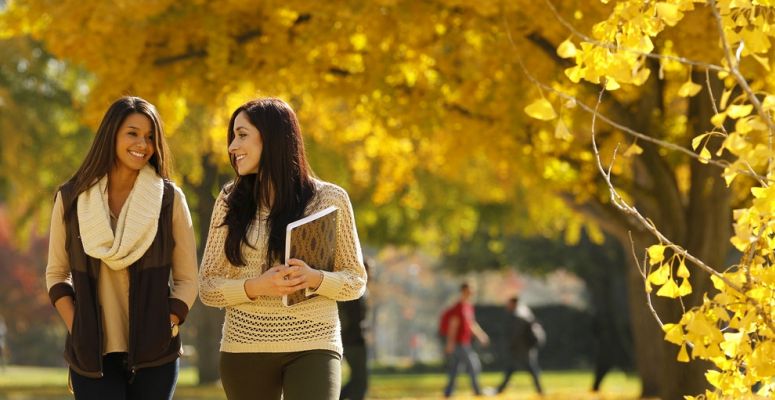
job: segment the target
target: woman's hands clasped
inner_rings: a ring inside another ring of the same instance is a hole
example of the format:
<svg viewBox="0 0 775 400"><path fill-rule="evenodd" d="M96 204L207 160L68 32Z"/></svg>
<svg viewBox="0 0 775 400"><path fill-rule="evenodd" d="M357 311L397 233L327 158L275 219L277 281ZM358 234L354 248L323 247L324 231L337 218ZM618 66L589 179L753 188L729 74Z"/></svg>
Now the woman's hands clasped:
<svg viewBox="0 0 775 400"><path fill-rule="evenodd" d="M244 288L246 293L249 298L254 299L260 296L270 296L277 297L286 295L302 289L310 288L314 289L318 288L323 278L322 272L309 267L304 261L296 259L289 259L287 265L281 264L276 265L266 271L257 277L246 280L244 284Z"/></svg>

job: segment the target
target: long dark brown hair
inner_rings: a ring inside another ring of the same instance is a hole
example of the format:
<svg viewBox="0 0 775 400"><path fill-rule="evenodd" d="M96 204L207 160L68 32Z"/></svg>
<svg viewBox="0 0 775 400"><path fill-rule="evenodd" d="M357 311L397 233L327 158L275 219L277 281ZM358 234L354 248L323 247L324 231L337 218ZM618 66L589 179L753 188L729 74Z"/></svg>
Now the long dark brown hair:
<svg viewBox="0 0 775 400"><path fill-rule="evenodd" d="M116 136L121 125L128 116L135 113L144 115L150 119L153 131L154 152L149 161L158 175L165 179L169 179L170 169L170 163L167 158L168 150L163 127L161 120L155 107L147 101L138 97L126 96L120 98L113 103L104 115L90 149L78 170L68 181L74 183L74 196L69 204L64 204L65 216L74 210L78 195L93 186L100 179L111 171L118 161L116 154Z"/></svg>
<svg viewBox="0 0 775 400"><path fill-rule="evenodd" d="M306 207L315 193L315 185L312 178L312 172L306 158L303 140L297 118L291 107L282 100L274 98L264 98L247 102L233 112L228 126L227 146L235 139L234 125L237 115L244 112L250 122L259 132L262 142L262 148L258 169L258 173L240 176L237 169L235 156L230 153L230 162L237 174L234 180L226 186L228 196L226 201L228 208L223 224L229 227L225 245L225 253L232 265L244 267L245 263L241 248L242 242L250 246L246 239L251 224L255 223L256 213L259 207L269 207L268 223L269 234L266 263L270 268L274 260L284 261L285 231L287 224L302 217Z"/></svg>

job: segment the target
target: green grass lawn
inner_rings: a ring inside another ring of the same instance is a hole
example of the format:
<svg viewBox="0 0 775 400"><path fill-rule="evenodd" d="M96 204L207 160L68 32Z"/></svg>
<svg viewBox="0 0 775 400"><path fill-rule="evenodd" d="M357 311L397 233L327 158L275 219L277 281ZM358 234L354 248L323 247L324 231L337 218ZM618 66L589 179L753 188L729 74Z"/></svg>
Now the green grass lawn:
<svg viewBox="0 0 775 400"><path fill-rule="evenodd" d="M570 399L589 400L597 399L614 400L636 400L639 390L639 385L636 378L616 372L606 376L600 393L589 393L593 373L586 371L546 371L542 376L542 382L547 394L543 399L550 400ZM67 371L62 368L47 368L12 366L0 370L0 400L56 400L73 398L66 391ZM445 375L440 374L380 374L371 376L369 399L421 399L425 400L441 398L441 392L446 380ZM222 390L216 386L196 386L196 371L191 368L184 368L181 372L175 398L179 400L206 400L225 399ZM530 377L525 373L518 373L512 377L509 388L503 395L489 398L498 399L538 399L534 394ZM454 398L460 399L473 398L469 379L461 373L458 380ZM483 387L494 387L500 382L501 374L492 372L482 374L481 381Z"/></svg>

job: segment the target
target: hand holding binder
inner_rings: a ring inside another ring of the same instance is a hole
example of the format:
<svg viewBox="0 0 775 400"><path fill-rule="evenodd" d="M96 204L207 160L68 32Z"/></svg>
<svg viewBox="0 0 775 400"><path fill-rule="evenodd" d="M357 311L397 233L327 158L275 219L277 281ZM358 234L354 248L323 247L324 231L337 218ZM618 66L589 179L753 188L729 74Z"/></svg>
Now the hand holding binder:
<svg viewBox="0 0 775 400"><path fill-rule="evenodd" d="M334 271L334 264L337 236L338 208L332 206L288 224L286 231L285 254L286 261L292 258L298 259L303 261L312 268L324 271ZM290 306L302 302L317 295L306 296L305 289L283 296L283 305Z"/></svg>

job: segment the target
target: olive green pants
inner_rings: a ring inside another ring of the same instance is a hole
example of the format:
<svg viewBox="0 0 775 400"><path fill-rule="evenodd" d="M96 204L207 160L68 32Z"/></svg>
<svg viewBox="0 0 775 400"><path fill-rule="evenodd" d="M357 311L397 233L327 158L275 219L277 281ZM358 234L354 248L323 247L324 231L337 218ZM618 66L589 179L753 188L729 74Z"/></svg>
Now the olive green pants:
<svg viewBox="0 0 775 400"><path fill-rule="evenodd" d="M231 353L221 352L220 363L221 380L228 400L253 400L258 399L277 400L281 399L286 400L338 400L341 381L341 356L335 352L327 350L312 350L308 351L283 353Z"/></svg>

